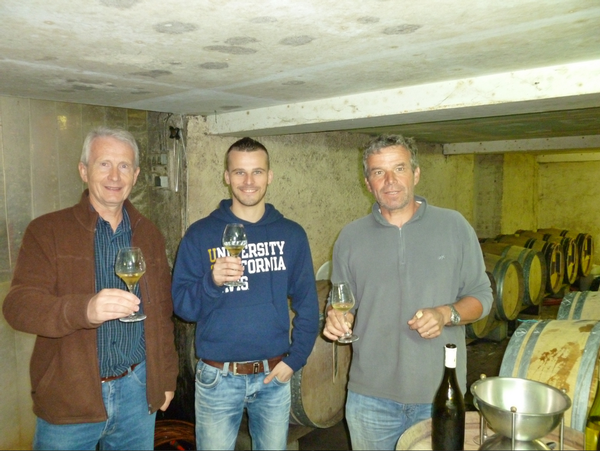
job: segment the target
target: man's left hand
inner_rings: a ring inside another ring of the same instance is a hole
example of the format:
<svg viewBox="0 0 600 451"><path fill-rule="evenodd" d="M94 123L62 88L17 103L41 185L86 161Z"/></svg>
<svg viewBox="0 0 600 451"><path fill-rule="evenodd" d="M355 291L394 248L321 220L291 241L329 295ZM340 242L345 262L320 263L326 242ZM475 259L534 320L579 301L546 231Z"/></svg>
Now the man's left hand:
<svg viewBox="0 0 600 451"><path fill-rule="evenodd" d="M435 338L441 335L445 323L443 315L437 308L423 308L416 312L414 317L410 320L408 322L410 329L415 330L419 333L422 338L429 339Z"/></svg>
<svg viewBox="0 0 600 451"><path fill-rule="evenodd" d="M287 364L282 361L278 363L266 377L265 376L264 383L266 384L270 383L275 376L280 382L284 383L290 380L293 375L293 371Z"/></svg>

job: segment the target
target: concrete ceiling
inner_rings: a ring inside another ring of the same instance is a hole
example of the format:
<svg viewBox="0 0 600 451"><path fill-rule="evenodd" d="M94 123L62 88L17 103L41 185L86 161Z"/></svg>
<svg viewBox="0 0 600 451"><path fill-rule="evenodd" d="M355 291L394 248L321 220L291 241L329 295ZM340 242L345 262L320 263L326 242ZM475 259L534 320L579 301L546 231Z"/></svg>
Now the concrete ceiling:
<svg viewBox="0 0 600 451"><path fill-rule="evenodd" d="M0 0L0 95L206 116L210 132L228 135L297 133L332 130L401 132L425 141L451 143L577 137L599 148L600 96L600 0L345 0Z"/></svg>

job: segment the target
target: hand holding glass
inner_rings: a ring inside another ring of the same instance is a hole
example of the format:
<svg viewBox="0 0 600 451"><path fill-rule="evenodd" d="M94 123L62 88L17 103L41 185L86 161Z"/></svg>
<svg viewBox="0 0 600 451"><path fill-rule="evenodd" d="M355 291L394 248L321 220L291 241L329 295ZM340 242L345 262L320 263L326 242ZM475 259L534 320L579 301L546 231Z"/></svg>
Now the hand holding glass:
<svg viewBox="0 0 600 451"><path fill-rule="evenodd" d="M247 244L247 238L243 224L231 223L233 224L227 224L224 231L222 239L222 243L232 257L238 257ZM243 286L243 282L239 281L225 282L224 285L231 287Z"/></svg>
<svg viewBox="0 0 600 451"><path fill-rule="evenodd" d="M355 304L355 299L351 290L349 283L345 282L333 284L331 294L331 304L332 308L343 313L345 322L347 312L353 308ZM336 341L343 344L352 343L360 338L348 331ZM345 325L348 325L347 321Z"/></svg>
<svg viewBox="0 0 600 451"><path fill-rule="evenodd" d="M129 292L133 293L134 287L146 270L146 265L140 248L134 247L127 247L119 250L115 265L115 272L127 285ZM139 311L119 319L123 322L133 322L143 320L147 316Z"/></svg>

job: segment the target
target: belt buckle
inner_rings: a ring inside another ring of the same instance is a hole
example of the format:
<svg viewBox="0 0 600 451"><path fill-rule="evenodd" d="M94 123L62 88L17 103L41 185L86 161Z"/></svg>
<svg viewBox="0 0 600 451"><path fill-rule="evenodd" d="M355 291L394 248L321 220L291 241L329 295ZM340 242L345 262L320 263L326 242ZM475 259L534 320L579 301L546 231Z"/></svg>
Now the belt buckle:
<svg viewBox="0 0 600 451"><path fill-rule="evenodd" d="M257 362L252 362L252 374L257 374L261 372L260 369L261 362L259 361L255 361ZM232 371L233 375L244 375L249 373L238 373L238 362L231 362ZM245 363L249 365L250 362Z"/></svg>

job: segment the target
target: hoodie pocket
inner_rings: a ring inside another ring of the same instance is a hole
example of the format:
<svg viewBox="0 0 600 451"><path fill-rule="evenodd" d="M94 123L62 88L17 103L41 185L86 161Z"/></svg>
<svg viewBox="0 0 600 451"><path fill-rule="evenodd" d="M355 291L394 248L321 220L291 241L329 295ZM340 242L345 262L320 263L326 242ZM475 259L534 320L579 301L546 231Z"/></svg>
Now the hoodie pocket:
<svg viewBox="0 0 600 451"><path fill-rule="evenodd" d="M223 308L213 311L200 337L201 341L208 343L213 343L218 346L229 344L237 349L232 349L230 353L235 354L238 348L245 355L250 349L254 350L267 349L279 340L289 341L289 322L283 324L274 305L270 303L264 303L259 305L243 306L232 308Z"/></svg>

